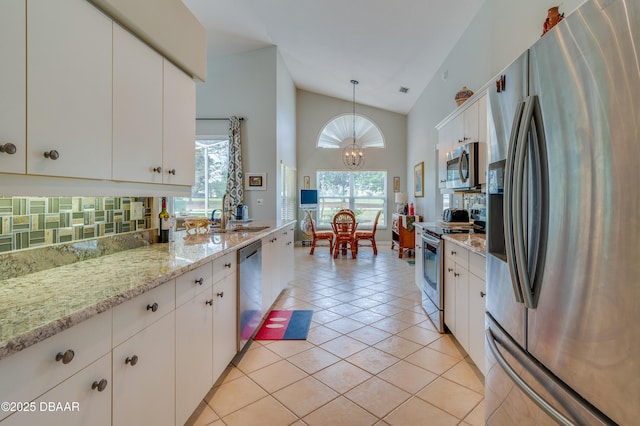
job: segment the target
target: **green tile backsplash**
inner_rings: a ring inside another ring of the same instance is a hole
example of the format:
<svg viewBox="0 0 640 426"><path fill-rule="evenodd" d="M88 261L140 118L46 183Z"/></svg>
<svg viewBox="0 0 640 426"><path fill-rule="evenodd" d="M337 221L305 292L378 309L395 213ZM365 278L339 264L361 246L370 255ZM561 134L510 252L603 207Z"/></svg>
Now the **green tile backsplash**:
<svg viewBox="0 0 640 426"><path fill-rule="evenodd" d="M150 229L152 221L150 216L152 199L145 197L31 197L5 196L0 198L0 252L8 252L33 247L40 247L64 242L68 242L146 229ZM130 215L131 202L143 202L145 214L142 220L131 220Z"/></svg>

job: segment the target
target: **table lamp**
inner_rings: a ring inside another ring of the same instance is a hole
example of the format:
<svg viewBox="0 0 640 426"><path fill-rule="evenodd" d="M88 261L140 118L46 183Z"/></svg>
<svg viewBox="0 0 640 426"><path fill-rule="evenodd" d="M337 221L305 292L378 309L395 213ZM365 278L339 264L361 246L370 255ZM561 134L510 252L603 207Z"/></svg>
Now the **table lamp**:
<svg viewBox="0 0 640 426"><path fill-rule="evenodd" d="M405 214L405 207L408 200L408 194L403 192L396 192L395 195L395 202L397 206L397 212L403 214Z"/></svg>

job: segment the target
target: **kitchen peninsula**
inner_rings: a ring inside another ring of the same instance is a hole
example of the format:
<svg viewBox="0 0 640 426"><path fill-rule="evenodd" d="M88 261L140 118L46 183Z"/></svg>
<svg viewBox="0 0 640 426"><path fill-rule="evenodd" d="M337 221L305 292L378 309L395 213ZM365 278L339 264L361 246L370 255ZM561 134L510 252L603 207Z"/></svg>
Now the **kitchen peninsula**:
<svg viewBox="0 0 640 426"><path fill-rule="evenodd" d="M3 378L0 391L3 401L74 400L81 397L82 415L73 417L73 421L107 424L149 422L146 401L152 396L161 408L153 413L159 424L182 424L237 352L236 322L237 318L237 250L255 241L282 243L272 253L294 249L292 244L286 244L293 236L294 223L253 222L250 230L244 232L241 227L231 232L188 234L183 231L175 233L175 241L168 244L150 244L66 265L5 279L0 282L0 371ZM1 424L38 423L37 413L16 412L0 413ZM270 294L269 306L279 294L270 281L263 279L263 290ZM185 392L176 392L185 383L204 391L189 398ZM196 346L187 350L182 342L208 346L203 365L193 361L206 352ZM185 335L204 324L206 332L185 340ZM78 243L89 246L98 244L95 240ZM195 384L192 377L199 377L200 385ZM188 316L194 312L196 316L192 322ZM268 265L263 262L263 276Z"/></svg>

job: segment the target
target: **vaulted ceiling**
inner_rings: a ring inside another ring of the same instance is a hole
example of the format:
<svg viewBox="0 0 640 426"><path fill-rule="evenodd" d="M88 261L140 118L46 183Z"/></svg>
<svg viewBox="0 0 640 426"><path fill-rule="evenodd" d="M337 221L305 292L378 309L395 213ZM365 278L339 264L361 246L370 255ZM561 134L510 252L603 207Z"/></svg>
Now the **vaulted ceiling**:
<svg viewBox="0 0 640 426"><path fill-rule="evenodd" d="M480 8L485 0L182 0L207 29L208 59L254 50L276 44L297 88L346 100L352 100L352 79L358 80L356 99L358 103L407 114ZM407 93L400 93L401 86L409 89Z"/></svg>

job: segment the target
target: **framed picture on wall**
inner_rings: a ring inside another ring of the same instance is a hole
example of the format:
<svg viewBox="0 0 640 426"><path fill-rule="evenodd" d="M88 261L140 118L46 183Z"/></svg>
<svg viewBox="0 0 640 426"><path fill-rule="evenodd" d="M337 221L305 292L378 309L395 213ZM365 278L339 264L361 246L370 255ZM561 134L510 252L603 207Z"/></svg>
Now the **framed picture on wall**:
<svg viewBox="0 0 640 426"><path fill-rule="evenodd" d="M393 193L400 192L400 178L399 176L395 176L393 179Z"/></svg>
<svg viewBox="0 0 640 426"><path fill-rule="evenodd" d="M245 173L245 190L267 190L266 183L266 173Z"/></svg>
<svg viewBox="0 0 640 426"><path fill-rule="evenodd" d="M420 162L414 166L414 197L424 197L424 162Z"/></svg>

